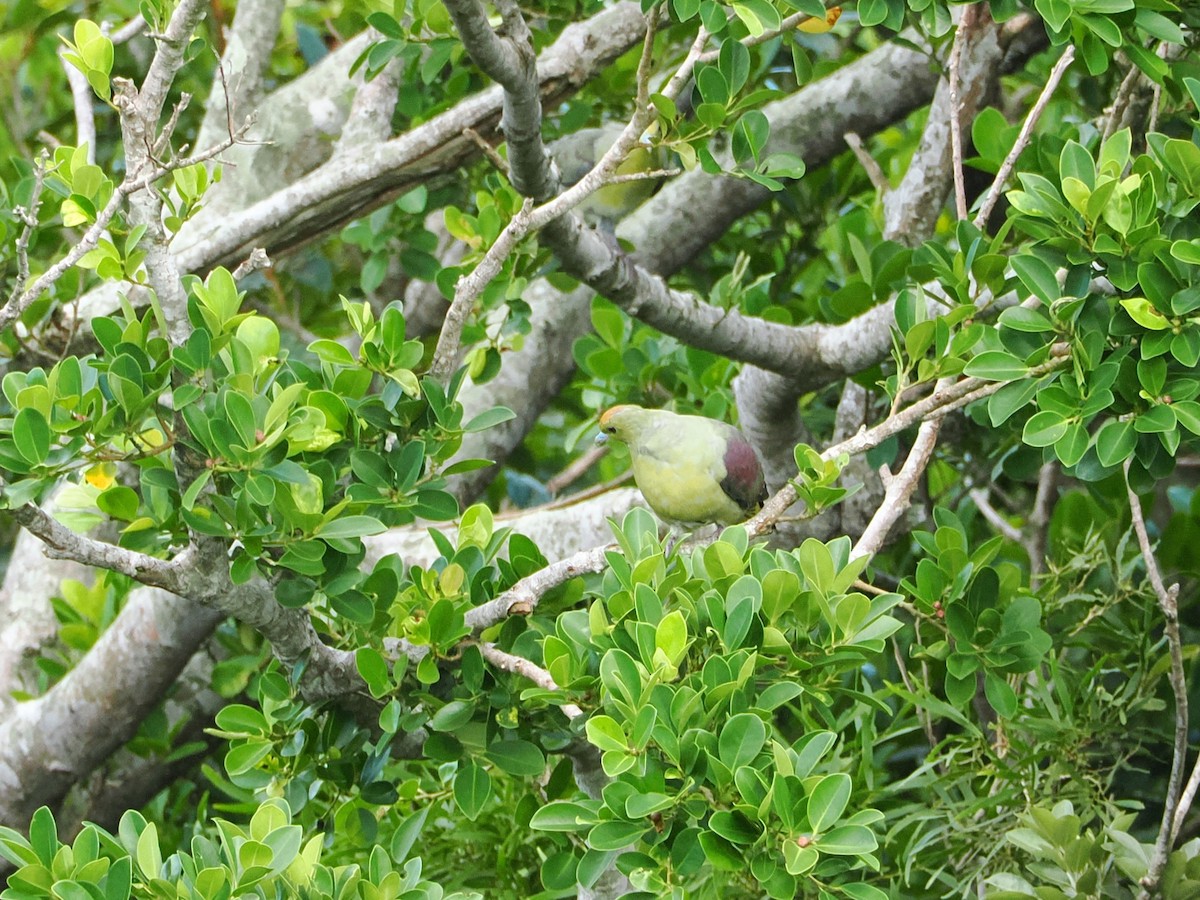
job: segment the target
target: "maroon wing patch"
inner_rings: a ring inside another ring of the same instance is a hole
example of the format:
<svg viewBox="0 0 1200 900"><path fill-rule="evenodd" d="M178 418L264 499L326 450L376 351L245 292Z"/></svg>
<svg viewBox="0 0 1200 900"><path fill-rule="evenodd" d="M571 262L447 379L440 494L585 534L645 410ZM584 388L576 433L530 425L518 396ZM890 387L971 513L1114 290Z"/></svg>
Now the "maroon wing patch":
<svg viewBox="0 0 1200 900"><path fill-rule="evenodd" d="M726 476L720 484L724 492L748 513L757 509L768 497L761 466L753 447L738 433L729 440L724 458Z"/></svg>

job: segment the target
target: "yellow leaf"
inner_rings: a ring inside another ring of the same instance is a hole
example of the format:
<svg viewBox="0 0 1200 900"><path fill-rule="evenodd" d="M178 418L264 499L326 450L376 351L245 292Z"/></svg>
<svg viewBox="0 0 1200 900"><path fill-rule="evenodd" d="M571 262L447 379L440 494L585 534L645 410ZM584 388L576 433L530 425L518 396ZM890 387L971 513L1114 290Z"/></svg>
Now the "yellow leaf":
<svg viewBox="0 0 1200 900"><path fill-rule="evenodd" d="M797 30L805 33L814 34L826 33L831 30L841 16L842 9L836 6L829 9L824 18L808 18L797 25Z"/></svg>
<svg viewBox="0 0 1200 900"><path fill-rule="evenodd" d="M85 480L92 486L100 490L105 490L114 484L117 468L114 462L102 462L92 465L85 473Z"/></svg>

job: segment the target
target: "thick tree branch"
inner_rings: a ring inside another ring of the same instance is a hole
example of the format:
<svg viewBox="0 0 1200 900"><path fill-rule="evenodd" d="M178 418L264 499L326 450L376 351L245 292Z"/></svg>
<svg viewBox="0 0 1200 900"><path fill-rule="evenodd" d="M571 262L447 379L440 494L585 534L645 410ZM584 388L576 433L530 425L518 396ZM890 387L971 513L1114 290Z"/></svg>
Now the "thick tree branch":
<svg viewBox="0 0 1200 900"><path fill-rule="evenodd" d="M170 590L179 584L181 566L177 560L165 560L79 535L57 521L35 504L29 503L11 511L12 517L45 544L47 554L53 558L69 559L82 564L106 569L126 575L148 585Z"/></svg>
<svg viewBox="0 0 1200 900"><path fill-rule="evenodd" d="M220 618L219 614L161 591L135 592L117 617L78 664L44 696L15 706L0 725L0 823L21 828L39 805L57 803L71 785L80 781L134 734L139 723L158 702Z"/></svg>

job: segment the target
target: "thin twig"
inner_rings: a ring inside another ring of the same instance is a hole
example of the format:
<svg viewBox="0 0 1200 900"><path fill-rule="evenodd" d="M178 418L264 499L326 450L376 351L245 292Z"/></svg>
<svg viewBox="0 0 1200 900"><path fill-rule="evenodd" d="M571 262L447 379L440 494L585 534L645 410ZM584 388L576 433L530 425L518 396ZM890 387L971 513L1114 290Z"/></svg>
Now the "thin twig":
<svg viewBox="0 0 1200 900"><path fill-rule="evenodd" d="M611 449L607 446L598 446L594 445L575 459L559 473L549 479L546 483L546 488L553 497L586 473L601 459L608 454Z"/></svg>
<svg viewBox="0 0 1200 900"><path fill-rule="evenodd" d="M989 382L979 378L966 378L948 387L936 389L933 393L908 407L893 414L873 428L865 429L845 440L826 448L820 455L824 461L834 460L844 455L853 456L874 448L892 436L919 422L943 417L956 410L993 394L1010 381ZM775 524L799 498L795 484L788 483L766 501L761 511L744 525L751 539L773 530ZM1065 344L1056 344L1051 351L1051 358L1046 362L1032 368L1025 377L1035 379L1061 368L1070 360L1069 350Z"/></svg>
<svg viewBox="0 0 1200 900"><path fill-rule="evenodd" d="M977 19L977 6L971 5L965 8L960 19L948 63L948 67L952 160L952 172L954 186L957 218L961 221L967 219L967 210L963 166L960 85L960 70L963 48L969 39L973 27Z"/></svg>
<svg viewBox="0 0 1200 900"><path fill-rule="evenodd" d="M477 646L485 660L505 671L522 676L545 690L556 691L561 689L548 672L529 660L499 649L494 643L478 642ZM566 716L572 720L583 715L583 710L575 703L565 702L558 705Z"/></svg>
<svg viewBox="0 0 1200 900"><path fill-rule="evenodd" d="M880 548L894 524L909 508L914 491L934 452L942 420L931 418L923 422L901 469L886 484L884 498L856 543L852 552L853 557L872 555Z"/></svg>
<svg viewBox="0 0 1200 900"><path fill-rule="evenodd" d="M465 624L477 633L503 620L510 614L530 614L537 606L542 596L550 590L580 575L602 571L607 564L606 554L611 546L601 546L578 552L569 557L549 565L518 581L506 591L489 601L468 611L465 616Z"/></svg>
<svg viewBox="0 0 1200 900"><path fill-rule="evenodd" d="M187 108L192 98L191 93L183 92L174 106L171 114L154 145L151 153L156 159L166 153L170 146L170 142L181 115ZM233 130L230 126L229 135L233 135ZM187 148L180 148L181 151Z"/></svg>
<svg viewBox="0 0 1200 900"><path fill-rule="evenodd" d="M1051 515L1057 495L1057 487L1059 468L1057 462L1046 462L1040 469L1033 509L1029 519L1029 527L1024 541L1024 545L1030 561L1031 584L1035 584L1045 568L1046 542Z"/></svg>
<svg viewBox="0 0 1200 900"><path fill-rule="evenodd" d="M882 194L886 194L891 188L890 182L877 161L868 152L860 136L855 132L846 132L842 137L860 163L872 184Z"/></svg>
<svg viewBox="0 0 1200 900"><path fill-rule="evenodd" d="M1107 116L1103 133L1102 141L1107 141L1117 129L1117 125L1121 120L1129 106L1135 87L1141 76L1141 70L1131 63L1129 70L1123 79L1115 94Z"/></svg>
<svg viewBox="0 0 1200 900"><path fill-rule="evenodd" d="M0 311L0 330L7 328L35 300L88 252L96 247L125 198L152 185L159 179L173 171L213 158L240 140L240 135L227 138L208 150L190 157L174 160L154 167L150 174L140 178L138 173L130 173L114 191L107 204L101 209L92 225L86 230L78 242L56 263L40 275L23 293L10 299Z"/></svg>
<svg viewBox="0 0 1200 900"><path fill-rule="evenodd" d="M1074 45L1068 44L1062 55L1053 68L1041 93L1027 116L1014 145L1002 164L993 182L985 194L978 213L974 220L974 224L981 228L985 226L1019 157L1029 143L1036 125L1068 67L1074 59L1075 51Z"/></svg>
<svg viewBox="0 0 1200 900"><path fill-rule="evenodd" d="M14 216L23 223L23 228L16 242L15 251L17 262L17 274L6 306L11 305L22 292L29 276L28 244L39 222L38 217L48 162L48 155L43 151L34 162L34 183L31 189L29 207L19 206L13 208Z"/></svg>
<svg viewBox="0 0 1200 900"><path fill-rule="evenodd" d="M111 42L115 45L121 45L138 36L145 31L147 24L140 13L133 17L121 27L114 31L109 35Z"/></svg>
<svg viewBox="0 0 1200 900"><path fill-rule="evenodd" d="M509 170L507 162L497 151L495 147L481 136L475 129L469 127L462 129L462 134L475 144L496 169L507 178L509 177Z"/></svg>
<svg viewBox="0 0 1200 900"><path fill-rule="evenodd" d="M1175 698L1175 729L1172 762L1159 832L1147 872L1141 882L1143 890L1139 896L1144 899L1155 895L1185 811L1180 802L1183 772L1188 748L1188 699L1177 607L1178 583L1166 587L1150 542L1140 498L1129 482L1130 460L1126 460L1124 470L1131 517L1148 577L1164 617L1164 629L1170 657L1169 681Z"/></svg>
<svg viewBox="0 0 1200 900"><path fill-rule="evenodd" d="M916 687L910 677L899 641L892 640L894 658L897 664L897 669L906 688L913 697L917 695ZM921 724L931 750L937 743L930 713L918 703L913 703L918 718Z"/></svg>
<svg viewBox="0 0 1200 900"><path fill-rule="evenodd" d="M519 242L530 234L538 231L576 206L596 190L622 177L614 175L616 169L653 121L654 112L649 103L649 68L658 13L653 11L649 17L638 74L637 102L635 113L618 138L592 170L571 187L540 206L534 207L530 197L509 222L473 270L459 278L438 339L429 375L445 383L456 368L461 348L461 335L475 302L502 268L505 260ZM662 93L669 97L677 96L689 78L707 34L701 27L701 34Z"/></svg>
<svg viewBox="0 0 1200 900"><path fill-rule="evenodd" d="M270 267L272 263L264 248L254 248L248 257L239 264L232 273L233 280L237 281L256 271Z"/></svg>
<svg viewBox="0 0 1200 900"><path fill-rule="evenodd" d="M998 531L1007 539L1016 542L1021 542L1023 536L1020 530L1005 519L1000 514L990 502L989 492L980 488L976 488L969 491L970 497L983 517Z"/></svg>
<svg viewBox="0 0 1200 900"><path fill-rule="evenodd" d="M512 218L473 270L459 277L455 286L454 296L443 323L429 370L430 376L444 384L457 368L463 330L476 301L500 270L513 249L532 229L533 199L526 198L521 209Z"/></svg>
<svg viewBox="0 0 1200 900"><path fill-rule="evenodd" d="M89 164L95 164L96 130L93 108L93 93L87 78L82 71L66 59L67 50L64 46L58 50L59 61L65 72L72 95L76 128L76 146L87 146L87 160Z"/></svg>

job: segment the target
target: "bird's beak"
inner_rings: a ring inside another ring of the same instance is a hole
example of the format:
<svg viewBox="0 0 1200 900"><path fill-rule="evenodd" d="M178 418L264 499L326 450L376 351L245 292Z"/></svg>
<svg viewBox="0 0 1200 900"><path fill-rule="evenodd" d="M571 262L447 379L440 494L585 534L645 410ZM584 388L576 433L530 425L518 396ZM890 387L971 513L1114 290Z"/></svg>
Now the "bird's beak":
<svg viewBox="0 0 1200 900"><path fill-rule="evenodd" d="M595 445L600 446L606 446L608 442L608 435L601 431L596 437L594 441Z"/></svg>

